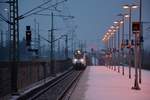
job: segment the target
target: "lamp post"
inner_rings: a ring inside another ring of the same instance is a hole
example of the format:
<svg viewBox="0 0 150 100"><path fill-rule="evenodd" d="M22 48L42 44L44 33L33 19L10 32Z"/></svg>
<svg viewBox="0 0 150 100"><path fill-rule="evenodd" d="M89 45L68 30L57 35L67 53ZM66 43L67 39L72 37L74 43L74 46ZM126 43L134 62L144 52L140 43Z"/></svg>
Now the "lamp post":
<svg viewBox="0 0 150 100"><path fill-rule="evenodd" d="M109 33L106 33L103 38L102 41L104 42L105 46L105 63L106 67L109 67L109 59L108 55L109 49Z"/></svg>
<svg viewBox="0 0 150 100"><path fill-rule="evenodd" d="M122 27L122 41L121 45L122 57L122 63L124 64L124 51L125 43L124 34L124 30L125 26L124 28L125 24L125 18L128 18L130 16L127 14L120 14L122 13L118 14L118 16L122 17L122 22L123 20ZM122 67L122 75L124 75L124 66L123 64Z"/></svg>
<svg viewBox="0 0 150 100"><path fill-rule="evenodd" d="M110 34L110 38L112 38L112 47L111 51L112 65L112 70L114 65L114 68L116 63L115 59L116 61L115 56L115 46L116 48L115 40L116 36L115 38L115 33L116 31L114 27L112 28L113 27L111 27L110 31L111 29ZM108 29L108 31L109 31L109 30Z"/></svg>
<svg viewBox="0 0 150 100"><path fill-rule="evenodd" d="M142 78L141 80L141 73L142 75L141 71L142 63L142 59L143 45L141 40L140 43L141 41L140 46L139 54L140 52L139 57L139 82L141 85L142 80L141 82ZM140 38L143 38L142 27L143 29L142 24L142 0L140 0L140 4L139 8L140 6L139 11L139 15L140 29Z"/></svg>
<svg viewBox="0 0 150 100"><path fill-rule="evenodd" d="M135 42L134 46L135 54L135 62L134 63L135 67L134 65L135 69L135 73L134 86L133 85L132 89L140 90L140 88L138 82L138 72L139 62L139 58L140 44L140 22L133 22L132 25L132 29L133 33L135 36Z"/></svg>
<svg viewBox="0 0 150 100"><path fill-rule="evenodd" d="M113 60L112 57L114 57L110 55L113 55L113 43L114 45L113 41L114 43L113 39L114 40L112 35L111 32L112 34L112 29L108 29L107 33L110 39L109 42L110 48L109 52L110 64L111 65L110 68L113 69L112 67L113 65Z"/></svg>
<svg viewBox="0 0 150 100"><path fill-rule="evenodd" d="M111 49L112 45L111 36L111 30L108 31L110 32L105 33L105 34L102 40L106 46L106 53L105 58L106 56L105 60L107 67L110 68L111 60Z"/></svg>
<svg viewBox="0 0 150 100"><path fill-rule="evenodd" d="M116 40L115 27L113 26L112 25L108 31L111 33L110 34L113 39L113 47L112 51L113 55L112 54L113 60L113 65L112 69L114 66L114 70L116 70ZM110 31L110 30L111 30L112 31Z"/></svg>
<svg viewBox="0 0 150 100"><path fill-rule="evenodd" d="M113 50L114 56L114 71L116 71L116 61L117 63L116 58L116 34L113 35L114 39L114 46Z"/></svg>
<svg viewBox="0 0 150 100"><path fill-rule="evenodd" d="M128 39L129 43L128 45L130 46L131 45L131 19L132 15L131 17L132 11L132 9L134 9L138 7L139 6L133 5L124 5L123 7L124 9L128 9L129 11L129 38L128 36L129 41ZM131 78L131 56L132 52L131 47L129 47L128 59L129 65L129 78Z"/></svg>
<svg viewBox="0 0 150 100"><path fill-rule="evenodd" d="M118 30L118 50L117 48L118 56L118 71L120 74L120 53L119 55L120 51L120 21L119 21L117 26L116 27Z"/></svg>
<svg viewBox="0 0 150 100"><path fill-rule="evenodd" d="M118 50L117 48L118 56L118 72L120 72L120 53L119 55L120 51L120 28L122 23L123 25L123 21L121 20L117 21L114 22L114 23L116 26L116 30L118 30Z"/></svg>

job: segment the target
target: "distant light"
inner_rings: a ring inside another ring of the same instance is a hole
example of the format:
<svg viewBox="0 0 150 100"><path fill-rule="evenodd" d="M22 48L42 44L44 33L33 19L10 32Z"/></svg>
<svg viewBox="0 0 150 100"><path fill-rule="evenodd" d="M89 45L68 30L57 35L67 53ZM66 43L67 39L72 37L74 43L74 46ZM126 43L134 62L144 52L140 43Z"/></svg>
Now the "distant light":
<svg viewBox="0 0 150 100"><path fill-rule="evenodd" d="M116 27L112 26L109 28L113 29Z"/></svg>
<svg viewBox="0 0 150 100"><path fill-rule="evenodd" d="M73 63L75 64L78 60L77 59L73 59Z"/></svg>
<svg viewBox="0 0 150 100"><path fill-rule="evenodd" d="M80 50L78 50L77 53L80 54L81 54Z"/></svg>
<svg viewBox="0 0 150 100"><path fill-rule="evenodd" d="M109 35L108 31L106 34L107 35Z"/></svg>
<svg viewBox="0 0 150 100"><path fill-rule="evenodd" d="M111 35L114 35L114 32L112 32Z"/></svg>
<svg viewBox="0 0 150 100"><path fill-rule="evenodd" d="M136 5L124 5L123 7L124 9L133 8L134 9L139 7Z"/></svg>
<svg viewBox="0 0 150 100"><path fill-rule="evenodd" d="M124 15L125 18L129 18L130 16L127 14Z"/></svg>
<svg viewBox="0 0 150 100"><path fill-rule="evenodd" d="M137 7L139 6L135 5L130 6L134 9L139 8Z"/></svg>
<svg viewBox="0 0 150 100"><path fill-rule="evenodd" d="M113 30L109 29L108 32L111 32Z"/></svg>
<svg viewBox="0 0 150 100"><path fill-rule="evenodd" d="M8 11L8 9L6 8L3 10Z"/></svg>
<svg viewBox="0 0 150 100"><path fill-rule="evenodd" d="M113 32L115 33L116 31L114 28Z"/></svg>
<svg viewBox="0 0 150 100"><path fill-rule="evenodd" d="M118 24L118 21L115 21L114 24Z"/></svg>
<svg viewBox="0 0 150 100"><path fill-rule="evenodd" d="M123 7L124 9L128 9L129 7L129 5L124 5Z"/></svg>
<svg viewBox="0 0 150 100"><path fill-rule="evenodd" d="M80 60L83 64L85 61L84 59L80 59Z"/></svg>
<svg viewBox="0 0 150 100"><path fill-rule="evenodd" d="M120 24L123 24L123 21L120 21Z"/></svg>
<svg viewBox="0 0 150 100"><path fill-rule="evenodd" d="M119 29L119 26L116 26L116 29Z"/></svg>

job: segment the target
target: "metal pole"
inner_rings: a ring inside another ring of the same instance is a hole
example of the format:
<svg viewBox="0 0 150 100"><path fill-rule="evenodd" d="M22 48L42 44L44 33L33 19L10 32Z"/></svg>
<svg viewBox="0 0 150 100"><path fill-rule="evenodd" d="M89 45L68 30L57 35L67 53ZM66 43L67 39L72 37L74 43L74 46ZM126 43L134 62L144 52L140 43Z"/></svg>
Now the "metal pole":
<svg viewBox="0 0 150 100"><path fill-rule="evenodd" d="M131 7L129 7L129 44L131 44ZM131 51L132 53L131 48L129 48L128 58L129 66L129 78L131 78L131 53L132 55Z"/></svg>
<svg viewBox="0 0 150 100"><path fill-rule="evenodd" d="M41 46L40 48L41 44L40 46L41 41L40 43L40 38L39 27L39 23L37 23L38 25L38 57L42 56L41 55Z"/></svg>
<svg viewBox="0 0 150 100"><path fill-rule="evenodd" d="M10 47L10 62L12 62L11 67L11 91L12 95L14 95L18 94L18 86L17 82L18 76L18 70L19 54L19 27L18 12L18 0L9 0L10 3L11 1L10 6L10 22L14 24L11 24L10 27L10 44L11 42Z"/></svg>
<svg viewBox="0 0 150 100"><path fill-rule="evenodd" d="M71 42L72 46L72 54L73 56L74 48L74 35L72 31L72 42L71 40L72 44Z"/></svg>
<svg viewBox="0 0 150 100"><path fill-rule="evenodd" d="M116 61L117 63L116 58L116 34L114 34L114 63L115 61L114 65L114 69L116 72Z"/></svg>
<svg viewBox="0 0 150 100"><path fill-rule="evenodd" d="M107 60L108 64L108 68L110 68L110 57L109 59L110 53L110 37L108 40L108 51L107 49L108 55L108 62Z"/></svg>
<svg viewBox="0 0 150 100"><path fill-rule="evenodd" d="M108 69L109 67L109 59L108 55L109 49L109 40L110 39L106 40L107 45L106 52L106 62Z"/></svg>
<svg viewBox="0 0 150 100"><path fill-rule="evenodd" d="M114 45L113 41L114 43L113 39L114 39L112 35L112 39L111 50L111 69L113 69L113 43Z"/></svg>
<svg viewBox="0 0 150 100"><path fill-rule="evenodd" d="M53 30L54 32L53 25L53 16L54 16L52 11L51 16L51 55L50 53L51 59L51 68L50 66L51 70L51 74L53 77L55 73L54 72L54 44L53 39L54 41Z"/></svg>
<svg viewBox="0 0 150 100"><path fill-rule="evenodd" d="M140 40L140 44L139 57L139 83L143 82L141 81L142 79L141 80L141 76L142 72L141 74L142 61L142 54L143 50L142 52L143 48L143 45L141 41ZM140 7L139 14L140 28L140 38L143 37L142 28L143 30L142 24L143 26L142 21L142 0L140 0Z"/></svg>
<svg viewBox="0 0 150 100"><path fill-rule="evenodd" d="M35 27L34 31L34 35L35 33L34 38L34 48L38 47L37 46L37 30L36 32L37 26L36 28L37 24L36 26L37 21L36 23L36 18L34 18L34 29Z"/></svg>
<svg viewBox="0 0 150 100"><path fill-rule="evenodd" d="M137 33L135 33L135 73L134 86L133 85L132 89L140 90L140 88L138 82L138 58L139 48L138 44L139 40L139 34Z"/></svg>
<svg viewBox="0 0 150 100"><path fill-rule="evenodd" d="M65 50L65 54L67 60L68 58L68 35L65 35L65 43L66 45Z"/></svg>
<svg viewBox="0 0 150 100"><path fill-rule="evenodd" d="M118 35L118 72L120 72L120 53L119 55L120 51L120 22L119 20L119 24Z"/></svg>
<svg viewBox="0 0 150 100"><path fill-rule="evenodd" d="M122 45L124 45L124 27L125 19L123 14L123 18L121 19L123 19L122 30ZM122 64L123 62L122 67L122 75L124 75L124 46L122 49Z"/></svg>
<svg viewBox="0 0 150 100"><path fill-rule="evenodd" d="M19 10L18 5L18 0L16 0L16 19L15 17L16 21L16 37L17 35L16 40L17 38L16 43L17 41L16 47L16 51L17 55L16 53L17 57L17 61L21 60L20 59L20 51L19 38L19 21L18 16L19 18L19 13L18 8Z"/></svg>
<svg viewBox="0 0 150 100"><path fill-rule="evenodd" d="M2 49L3 45L3 32L2 30L0 34L1 36L0 46Z"/></svg>
<svg viewBox="0 0 150 100"><path fill-rule="evenodd" d="M58 41L58 58L61 58L60 49L60 38Z"/></svg>

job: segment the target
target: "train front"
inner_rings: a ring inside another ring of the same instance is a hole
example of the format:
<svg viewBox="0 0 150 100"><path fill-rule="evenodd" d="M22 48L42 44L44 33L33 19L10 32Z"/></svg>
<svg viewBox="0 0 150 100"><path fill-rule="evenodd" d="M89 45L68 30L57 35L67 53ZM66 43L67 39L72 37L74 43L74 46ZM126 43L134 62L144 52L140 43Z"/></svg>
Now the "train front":
<svg viewBox="0 0 150 100"><path fill-rule="evenodd" d="M85 55L82 51L78 50L76 50L74 54L72 64L73 62L73 68L76 70L82 70L86 68L86 62Z"/></svg>

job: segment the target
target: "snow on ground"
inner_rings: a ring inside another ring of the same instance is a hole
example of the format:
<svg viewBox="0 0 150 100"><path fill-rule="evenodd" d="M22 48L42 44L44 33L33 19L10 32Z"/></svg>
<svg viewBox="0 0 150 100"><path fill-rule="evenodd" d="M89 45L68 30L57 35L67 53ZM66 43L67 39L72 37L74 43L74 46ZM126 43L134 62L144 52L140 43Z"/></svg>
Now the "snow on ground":
<svg viewBox="0 0 150 100"><path fill-rule="evenodd" d="M130 80L128 77L128 68L125 68L125 76L122 75L122 74L107 68L103 66L89 66L85 71L82 76L78 84L71 97L70 96L70 100L150 100L150 71L142 70L142 83L140 86L141 90L132 90L131 88L134 84L134 69L132 69L132 77Z"/></svg>

